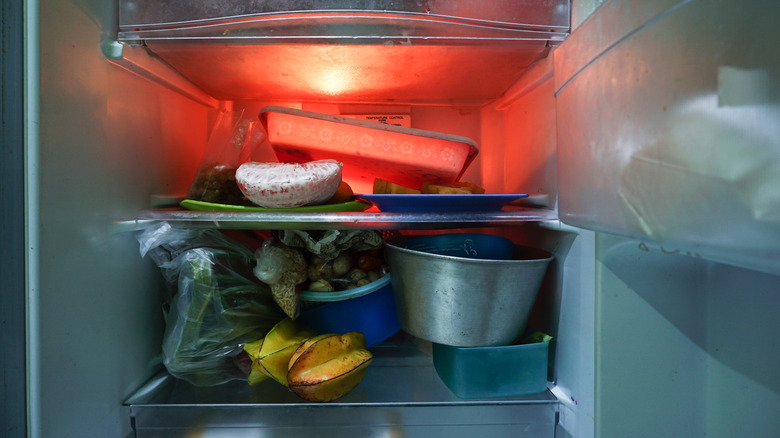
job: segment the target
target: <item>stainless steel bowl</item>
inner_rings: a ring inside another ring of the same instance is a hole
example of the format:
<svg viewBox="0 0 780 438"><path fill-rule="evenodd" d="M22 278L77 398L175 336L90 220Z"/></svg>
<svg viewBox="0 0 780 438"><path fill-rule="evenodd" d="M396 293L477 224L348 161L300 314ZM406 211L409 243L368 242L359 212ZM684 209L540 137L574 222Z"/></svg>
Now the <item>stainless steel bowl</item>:
<svg viewBox="0 0 780 438"><path fill-rule="evenodd" d="M510 344L525 331L529 317L547 268L554 257L543 250L515 245L512 260L490 260L442 255L413 250L404 247L410 236L402 236L388 239L385 246L385 256L392 274L391 278L399 323L402 329L412 335L432 342L460 347L504 345Z"/></svg>

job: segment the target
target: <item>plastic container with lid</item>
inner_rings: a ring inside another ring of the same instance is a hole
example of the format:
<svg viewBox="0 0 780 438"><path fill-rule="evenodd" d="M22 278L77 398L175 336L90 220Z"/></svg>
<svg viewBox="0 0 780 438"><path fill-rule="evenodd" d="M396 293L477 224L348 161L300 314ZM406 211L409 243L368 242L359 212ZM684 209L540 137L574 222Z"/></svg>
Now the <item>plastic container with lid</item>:
<svg viewBox="0 0 780 438"><path fill-rule="evenodd" d="M351 331L357 331L364 334L367 347L378 344L395 334L400 330L396 312L390 275L389 274L369 284L358 288L343 291L325 292L305 291L301 293L302 305L303 310L298 320L303 324L308 326L320 333L337 333L341 334Z"/></svg>
<svg viewBox="0 0 780 438"><path fill-rule="evenodd" d="M349 182L356 193L371 193L375 177L409 187L420 187L423 182L450 183L458 180L479 153L475 141L465 137L350 118L295 109L271 106L263 108L259 116L267 131L269 140L279 161L300 163L323 159L335 159L343 163L342 173L344 180Z"/></svg>

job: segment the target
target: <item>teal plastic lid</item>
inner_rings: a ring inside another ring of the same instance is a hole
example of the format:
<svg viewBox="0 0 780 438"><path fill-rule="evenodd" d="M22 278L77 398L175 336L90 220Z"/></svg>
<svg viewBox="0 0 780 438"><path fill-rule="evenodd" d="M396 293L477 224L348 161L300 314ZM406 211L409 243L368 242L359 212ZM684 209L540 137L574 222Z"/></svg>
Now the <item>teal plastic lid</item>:
<svg viewBox="0 0 780 438"><path fill-rule="evenodd" d="M386 274L386 275L375 281L364 286L348 290L328 292L308 291L302 291L300 297L303 301L326 302L332 302L345 300L360 297L366 295L390 284L390 274Z"/></svg>

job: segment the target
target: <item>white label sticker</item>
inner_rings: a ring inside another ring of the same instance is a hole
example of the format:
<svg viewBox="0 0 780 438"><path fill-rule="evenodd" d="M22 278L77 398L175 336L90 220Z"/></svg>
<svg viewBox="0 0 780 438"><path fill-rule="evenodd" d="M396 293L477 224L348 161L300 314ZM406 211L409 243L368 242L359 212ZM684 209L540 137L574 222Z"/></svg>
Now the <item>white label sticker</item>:
<svg viewBox="0 0 780 438"><path fill-rule="evenodd" d="M345 116L363 120L382 123L396 126L407 127L411 127L411 119L410 115L404 114L362 114L360 115L343 115Z"/></svg>

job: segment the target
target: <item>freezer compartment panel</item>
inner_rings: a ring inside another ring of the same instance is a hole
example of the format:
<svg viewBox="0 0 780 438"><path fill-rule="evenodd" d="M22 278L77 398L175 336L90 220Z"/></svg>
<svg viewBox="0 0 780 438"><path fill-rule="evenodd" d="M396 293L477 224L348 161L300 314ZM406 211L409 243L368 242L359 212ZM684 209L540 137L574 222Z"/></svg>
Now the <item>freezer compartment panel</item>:
<svg viewBox="0 0 780 438"><path fill-rule="evenodd" d="M464 104L479 104L501 96L531 63L546 56L550 49L544 41L486 46L474 45L442 45L426 46L412 45L274 44L243 44L213 40L195 41L173 40L148 40L145 46L213 98L232 100L370 102Z"/></svg>
<svg viewBox="0 0 780 438"><path fill-rule="evenodd" d="M139 31L167 29L177 36L187 35L193 28L214 26L222 23L243 22L271 23L258 36L281 37L295 35L296 30L300 36L400 36L430 35L430 24L445 23L449 34L467 31L458 28L470 27L469 34L476 36L496 30L532 29L549 32L568 29L570 5L568 0L533 0L521 2L521 8L515 0L492 1L488 3L470 0L373 0L357 2L350 0L290 0L260 1L176 0L163 2L154 0L119 0L119 24L122 31ZM367 26L367 23L382 23L388 19L392 22L386 26Z"/></svg>
<svg viewBox="0 0 780 438"><path fill-rule="evenodd" d="M190 436L196 430L207 436L219 436L244 432L248 434L267 433L276 436L299 436L306 433L316 436L372 436L379 433L398 434L409 437L426 437L443 432L452 437L493 436L553 437L558 407L558 400L548 391L528 396L473 400L462 400L453 395L437 376L429 353L409 342L392 341L370 349L375 357L363 381L350 393L334 402L319 404L305 402L277 383L270 380L252 388L242 381L234 381L221 386L201 388L167 377L157 380L150 391L142 392L129 402L137 437L164 437Z"/></svg>
<svg viewBox="0 0 780 438"><path fill-rule="evenodd" d="M546 0L481 2L470 0L446 1L442 0L412 1L377 0L360 2L340 1L298 1L246 2L121 0L119 4L119 27L117 42L144 46L214 98L230 100L255 99L303 101L377 102L479 105L501 96L530 64L544 57L568 36L570 2L566 0Z"/></svg>
<svg viewBox="0 0 780 438"><path fill-rule="evenodd" d="M669 250L769 272L780 272L780 147L780 54L770 42L780 39L780 32L770 17L777 17L780 6L761 2L711 1L683 2L649 20L599 53L570 78L564 78L557 95L559 217L565 222L582 227L665 243ZM570 71L568 54L591 42L593 31L586 22L555 54L556 73ZM602 8L598 13L610 13L610 8ZM585 36L577 38L583 28Z"/></svg>

